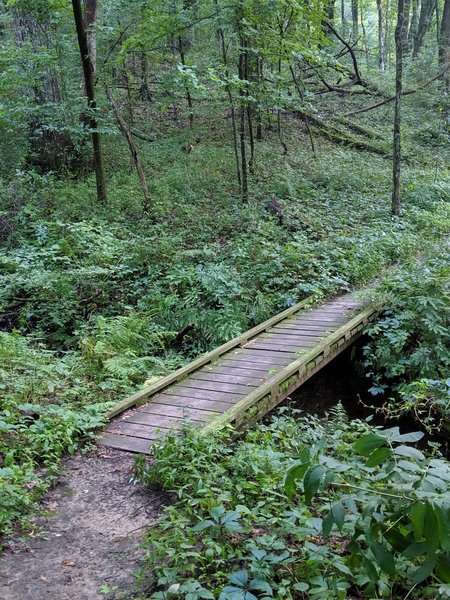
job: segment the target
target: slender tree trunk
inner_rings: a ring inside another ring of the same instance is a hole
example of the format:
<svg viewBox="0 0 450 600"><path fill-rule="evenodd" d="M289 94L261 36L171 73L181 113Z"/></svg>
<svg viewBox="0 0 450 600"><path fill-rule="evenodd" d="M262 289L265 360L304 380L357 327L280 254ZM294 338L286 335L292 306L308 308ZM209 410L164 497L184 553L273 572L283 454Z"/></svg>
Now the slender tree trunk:
<svg viewBox="0 0 450 600"><path fill-rule="evenodd" d="M149 88L148 77L148 65L147 54L144 52L140 52L140 79L139 96L142 101L146 101L150 102L152 99L152 95Z"/></svg>
<svg viewBox="0 0 450 600"><path fill-rule="evenodd" d="M414 41L417 35L419 14L420 8L420 0L412 0L412 13L410 25L408 34L408 38L407 43L405 48L405 52L409 52L413 49Z"/></svg>
<svg viewBox="0 0 450 600"><path fill-rule="evenodd" d="M134 143L131 132L129 130L126 123L121 114L119 109L109 88L105 85L105 93L110 101L119 127L128 144L131 156L139 178L140 180L145 200L144 205L144 212L150 209L150 195L146 178L139 159L137 149Z"/></svg>
<svg viewBox="0 0 450 600"><path fill-rule="evenodd" d="M398 0L398 8L397 23L395 31L396 57L396 89L395 110L394 123L393 146L393 182L392 205L392 214L395 216L400 216L401 208L401 204L400 187L401 183L400 179L401 175L401 108L403 80L403 49L405 37L405 18L404 11L405 9L404 0Z"/></svg>
<svg viewBox="0 0 450 600"><path fill-rule="evenodd" d="M245 105L245 96L243 91L241 89L240 98L240 139L241 161L242 185L242 199L244 203L248 203L248 184L247 161L246 155L245 116L246 112ZM239 79L243 82L245 78L245 66L244 68L245 60L244 56L245 48L245 42L242 35L240 35L239 67Z"/></svg>
<svg viewBox="0 0 450 600"><path fill-rule="evenodd" d="M262 112L261 108L258 106L256 110L256 122L257 120L256 129L256 138L258 141L262 141L263 137ZM257 71L258 85L261 90L263 83L263 61L262 57L258 54L257 61Z"/></svg>
<svg viewBox="0 0 450 600"><path fill-rule="evenodd" d="M80 53L89 112L89 124L91 131L92 142L93 148L98 200L104 204L108 203L107 202L106 183L105 178L103 156L101 142L101 137L98 131L98 125L96 113L97 106L95 95L95 88L94 71L89 52L86 33L84 25L83 13L80 0L72 0L72 4Z"/></svg>
<svg viewBox="0 0 450 600"><path fill-rule="evenodd" d="M239 186L240 192L242 195L242 188L241 171L239 159L238 140L236 121L236 111L235 111L233 94L230 85L227 84L226 89L230 108L232 127L233 143L236 166L237 181ZM225 76L228 81L229 75L227 51L224 32L222 27L219 24L217 31L221 47L222 59L225 70Z"/></svg>
<svg viewBox="0 0 450 600"><path fill-rule="evenodd" d="M251 174L254 174L255 152L255 145L254 143L252 106L250 105L249 96L249 92L246 84L246 108L248 128L248 133L250 145L250 149L249 170ZM244 58L244 77L247 82L250 80L249 63L249 54L248 49L247 40L243 40L245 41Z"/></svg>
<svg viewBox="0 0 450 600"><path fill-rule="evenodd" d="M191 128L193 127L194 121L193 106L192 97L188 86L186 84L185 88L186 94L186 98L189 110L189 123ZM184 68L186 66L184 49L183 44L183 40L180 35L178 38L178 47L180 55L181 62Z"/></svg>
<svg viewBox="0 0 450 600"><path fill-rule="evenodd" d="M317 154L311 127L310 126L309 117L305 114L305 123L308 134L310 141L312 151L315 159L317 159ZM304 102L304 96L302 88L295 74L295 72L291 64L289 64L289 67L293 81L302 103Z"/></svg>
<svg viewBox="0 0 450 600"><path fill-rule="evenodd" d="M97 47L95 26L97 18L98 8L98 0L84 0L84 25L86 33L88 51L94 72L95 72L96 66Z"/></svg>
<svg viewBox="0 0 450 600"><path fill-rule="evenodd" d="M445 0L441 22L439 40L439 63L442 70L448 69L443 77L448 91L450 84L450 0Z"/></svg>
<svg viewBox="0 0 450 600"><path fill-rule="evenodd" d="M382 0L377 0L378 24L378 36L379 58L379 68L381 72L385 72L385 60L384 45L383 22Z"/></svg>
<svg viewBox="0 0 450 600"><path fill-rule="evenodd" d="M352 35L353 41L357 40L359 36L359 11L358 0L351 0L352 25Z"/></svg>
<svg viewBox="0 0 450 600"><path fill-rule="evenodd" d="M417 57L423 45L426 33L427 33L432 23L433 14L436 9L436 4L437 0L422 0L418 26L417 33L416 37L414 41L413 52L413 58Z"/></svg>

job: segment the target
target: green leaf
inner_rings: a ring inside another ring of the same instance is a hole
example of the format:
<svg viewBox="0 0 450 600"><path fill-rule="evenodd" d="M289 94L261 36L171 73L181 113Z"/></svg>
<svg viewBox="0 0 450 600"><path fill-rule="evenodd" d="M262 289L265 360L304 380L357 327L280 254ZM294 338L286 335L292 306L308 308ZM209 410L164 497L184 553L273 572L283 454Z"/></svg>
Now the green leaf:
<svg viewBox="0 0 450 600"><path fill-rule="evenodd" d="M368 456L374 451L382 446L386 443L386 438L381 437L374 433L370 433L363 436L358 440L354 443L353 447L357 453L363 456Z"/></svg>
<svg viewBox="0 0 450 600"><path fill-rule="evenodd" d="M393 441L400 442L405 442L412 443L416 442L420 440L424 437L424 433L422 432L410 432L412 433L394 435L389 438Z"/></svg>
<svg viewBox="0 0 450 600"><path fill-rule="evenodd" d="M309 463L301 463L290 467L286 473L284 480L284 488L285 492L289 499L291 499L295 493L296 489L296 482L303 479L303 477L309 466Z"/></svg>
<svg viewBox="0 0 450 600"><path fill-rule="evenodd" d="M403 445L400 445L394 449L394 454L401 456L405 456L417 460L424 460L425 457L422 452L421 452L415 448Z"/></svg>
<svg viewBox="0 0 450 600"><path fill-rule="evenodd" d="M440 554L437 559L436 572L437 576L445 583L450 583L450 554Z"/></svg>
<svg viewBox="0 0 450 600"><path fill-rule="evenodd" d="M344 524L345 518L345 510L341 502L337 501L333 506L331 510L334 522L340 531L342 530Z"/></svg>
<svg viewBox="0 0 450 600"><path fill-rule="evenodd" d="M369 457L365 464L366 467L374 467L384 462L391 457L392 453L390 449L385 447L381 447L374 451Z"/></svg>
<svg viewBox="0 0 450 600"><path fill-rule="evenodd" d="M369 546L375 558L377 563L383 571L389 575L394 576L396 571L395 567L395 563L393 555L387 548L384 544L378 542L374 542Z"/></svg>
<svg viewBox="0 0 450 600"><path fill-rule="evenodd" d="M426 504L422 502L417 502L411 507L410 517L415 537L416 540L420 540L423 536L424 530L425 517L427 508Z"/></svg>
<svg viewBox="0 0 450 600"><path fill-rule="evenodd" d="M333 516L331 508L323 519L322 522L322 530L323 534L326 538L330 533L332 529L333 523Z"/></svg>
<svg viewBox="0 0 450 600"><path fill-rule="evenodd" d="M420 567L416 570L411 581L411 585L416 585L422 582L426 579L431 575L433 571L437 561L437 557L433 556L428 560Z"/></svg>
<svg viewBox="0 0 450 600"><path fill-rule="evenodd" d="M314 496L317 492L319 488L320 482L327 469L322 466L316 466L306 472L304 479L304 488L305 500L306 504L309 504Z"/></svg>

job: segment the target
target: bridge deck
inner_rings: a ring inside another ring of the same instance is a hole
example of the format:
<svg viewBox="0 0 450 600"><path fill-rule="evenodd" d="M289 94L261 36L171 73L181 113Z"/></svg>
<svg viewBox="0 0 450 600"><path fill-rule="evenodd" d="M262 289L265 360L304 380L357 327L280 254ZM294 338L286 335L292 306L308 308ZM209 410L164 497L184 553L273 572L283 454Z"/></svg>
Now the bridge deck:
<svg viewBox="0 0 450 600"><path fill-rule="evenodd" d="M151 444L171 430L178 429L187 416L192 424L208 428L230 423L239 430L255 422L284 399L305 381L347 347L360 335L365 324L375 316L376 311L371 309L363 310L350 294L330 301L317 308L307 309L302 302L229 342L119 403L110 412L111 419L98 443L130 452L150 453Z"/></svg>

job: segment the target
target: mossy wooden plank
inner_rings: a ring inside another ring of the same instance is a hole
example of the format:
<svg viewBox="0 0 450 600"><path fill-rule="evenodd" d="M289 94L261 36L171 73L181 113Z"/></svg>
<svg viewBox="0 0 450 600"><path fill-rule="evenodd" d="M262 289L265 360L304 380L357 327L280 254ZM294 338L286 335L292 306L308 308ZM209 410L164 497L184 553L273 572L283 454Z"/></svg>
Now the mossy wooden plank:
<svg viewBox="0 0 450 600"><path fill-rule="evenodd" d="M139 408L135 415L135 416L148 414L153 415L155 414L165 416L182 419L188 418L194 420L203 421L207 421L218 415L223 411L201 410L197 405L195 409L164 404L160 404L153 401Z"/></svg>
<svg viewBox="0 0 450 600"><path fill-rule="evenodd" d="M148 440L109 433L104 433L98 442L99 444L105 446L134 453L141 453L151 455L151 442Z"/></svg>
<svg viewBox="0 0 450 600"><path fill-rule="evenodd" d="M204 390L209 391L245 394L249 392L253 388L258 387L258 384L248 383L220 382L216 380L210 381L199 379L188 378L190 379L183 381L183 387L187 387L193 389Z"/></svg>
<svg viewBox="0 0 450 600"><path fill-rule="evenodd" d="M251 370L266 373L273 369L277 370L281 368L285 365L292 361L288 356L285 360L275 365L268 363L257 363L249 361L228 359L225 358L220 361L220 365L226 365L227 368L232 367L233 369L245 371Z"/></svg>
<svg viewBox="0 0 450 600"><path fill-rule="evenodd" d="M183 396L191 398L197 398L201 399L205 398L216 401L223 402L233 402L239 400L246 395L246 392L227 392L223 391L217 392L209 390L202 390L189 387L182 385L177 385L167 390L167 393L173 396Z"/></svg>
<svg viewBox="0 0 450 600"><path fill-rule="evenodd" d="M222 383L230 383L246 385L251 384L259 385L264 380L263 376L256 377L250 374L240 376L231 369L229 369L227 374L218 372L212 373L200 371L195 372L190 376L189 380L210 381L214 381Z"/></svg>
<svg viewBox="0 0 450 600"><path fill-rule="evenodd" d="M213 411L222 413L234 405L234 402L213 401L207 398L197 398L190 396L177 396L166 393L162 393L157 396L157 402L160 404L167 404L172 406L185 407L196 409L200 409Z"/></svg>

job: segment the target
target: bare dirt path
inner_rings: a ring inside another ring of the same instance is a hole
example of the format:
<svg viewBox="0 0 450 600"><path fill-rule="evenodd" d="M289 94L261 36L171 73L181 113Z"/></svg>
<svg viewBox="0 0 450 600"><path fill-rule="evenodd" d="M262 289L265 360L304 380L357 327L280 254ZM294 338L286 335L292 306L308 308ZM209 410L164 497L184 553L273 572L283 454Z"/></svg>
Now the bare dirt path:
<svg viewBox="0 0 450 600"><path fill-rule="evenodd" d="M89 456L77 455L65 461L65 472L57 485L47 496L44 502L50 516L40 517L37 522L43 533L26 541L13 541L9 550L0 555L0 600L84 600L137 598L134 588L134 573L139 566L141 555L138 545L146 526L152 523L169 500L167 495L130 483L133 463L132 456L122 452L106 449L97 449Z"/></svg>

